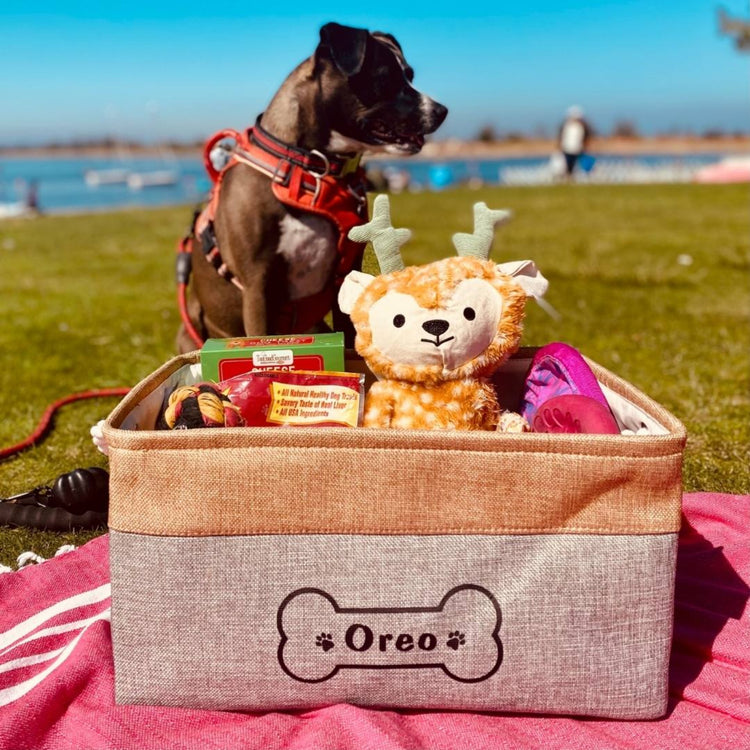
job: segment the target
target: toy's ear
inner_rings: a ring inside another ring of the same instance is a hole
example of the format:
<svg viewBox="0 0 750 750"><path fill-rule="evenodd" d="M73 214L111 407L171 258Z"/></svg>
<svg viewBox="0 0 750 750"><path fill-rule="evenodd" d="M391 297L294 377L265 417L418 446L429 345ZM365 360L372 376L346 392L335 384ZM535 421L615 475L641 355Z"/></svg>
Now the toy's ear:
<svg viewBox="0 0 750 750"><path fill-rule="evenodd" d="M357 300L364 291L375 278L372 275L357 271L351 271L344 279L339 291L338 300L339 306L342 312L346 314L350 314Z"/></svg>
<svg viewBox="0 0 750 750"><path fill-rule="evenodd" d="M541 274L533 261L527 260L498 264L497 268L500 272L512 277L526 293L527 297L533 297L539 306L555 320L560 320L561 316L543 297L549 286L547 279Z"/></svg>
<svg viewBox="0 0 750 750"><path fill-rule="evenodd" d="M510 262L498 264L497 267L500 272L512 277L524 290L528 297L533 297L539 299L544 296L548 287L548 281L539 271L534 262L528 261L522 261Z"/></svg>

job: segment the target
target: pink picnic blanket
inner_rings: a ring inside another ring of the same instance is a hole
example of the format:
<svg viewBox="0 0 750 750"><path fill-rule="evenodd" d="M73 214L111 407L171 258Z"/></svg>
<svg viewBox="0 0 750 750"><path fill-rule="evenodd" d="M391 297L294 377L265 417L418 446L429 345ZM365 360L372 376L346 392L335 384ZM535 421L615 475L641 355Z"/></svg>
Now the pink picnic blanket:
<svg viewBox="0 0 750 750"><path fill-rule="evenodd" d="M114 705L107 535L97 538L79 549L32 567L0 575L0 748L16 750L127 748L349 748L383 750L394 748L612 748L750 748L750 625L747 612L750 575L750 497L698 493L685 495L677 567L675 635L670 674L671 698L668 716L659 721L623 722L565 717L373 710L343 704L304 713L246 714Z"/></svg>

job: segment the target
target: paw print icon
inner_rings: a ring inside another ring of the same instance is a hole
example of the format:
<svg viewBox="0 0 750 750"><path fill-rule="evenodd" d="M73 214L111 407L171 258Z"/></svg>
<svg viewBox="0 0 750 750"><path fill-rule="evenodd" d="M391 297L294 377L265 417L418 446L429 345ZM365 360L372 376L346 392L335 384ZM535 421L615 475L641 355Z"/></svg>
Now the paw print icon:
<svg viewBox="0 0 750 750"><path fill-rule="evenodd" d="M331 633L322 633L316 637L315 642L317 647L321 647L325 653L334 647L334 644Z"/></svg>
<svg viewBox="0 0 750 750"><path fill-rule="evenodd" d="M466 644L465 634L458 631L453 631L449 633L448 639L446 645L453 650L457 651L461 645L462 646Z"/></svg>

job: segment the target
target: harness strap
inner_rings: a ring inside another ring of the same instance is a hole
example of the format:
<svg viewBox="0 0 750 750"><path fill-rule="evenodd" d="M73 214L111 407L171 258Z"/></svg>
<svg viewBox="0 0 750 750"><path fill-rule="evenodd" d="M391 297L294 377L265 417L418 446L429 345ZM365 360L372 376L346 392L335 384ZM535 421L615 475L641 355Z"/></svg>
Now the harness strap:
<svg viewBox="0 0 750 750"><path fill-rule="evenodd" d="M243 289L243 285L228 268L226 264L221 257L215 233L213 220L209 220L206 226L201 232L199 236L202 249L206 259L216 270L221 277L232 283L239 289Z"/></svg>

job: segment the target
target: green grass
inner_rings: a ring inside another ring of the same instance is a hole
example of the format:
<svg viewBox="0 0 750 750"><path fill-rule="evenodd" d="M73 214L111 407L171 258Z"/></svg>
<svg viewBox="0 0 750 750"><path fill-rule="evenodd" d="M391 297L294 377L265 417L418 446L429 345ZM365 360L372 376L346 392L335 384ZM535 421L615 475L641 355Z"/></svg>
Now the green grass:
<svg viewBox="0 0 750 750"><path fill-rule="evenodd" d="M750 493L750 273L747 186L559 186L540 188L462 190L392 196L393 223L411 228L415 234L403 252L407 263L422 263L452 253L451 233L471 230L472 204L478 200L514 210L514 222L498 230L493 256L496 261L533 258L550 281L549 301L563 316L558 322L531 303L523 343L536 346L555 340L566 341L659 401L686 424L689 434L684 473L685 489ZM174 246L191 216L189 207L0 222L0 346L2 351L0 447L16 442L32 430L48 402L73 391L134 384L174 354L174 338L178 323L173 280ZM39 446L0 465L0 498L52 481L58 474L80 466L107 465L92 447L87 430L115 405L113 400L82 402L62 409L50 434ZM10 564L26 548L48 557L62 543L83 542L93 534L62 535L0 528L0 563ZM680 264L679 256L691 256L691 265ZM372 256L367 256L366 269L374 271Z"/></svg>

